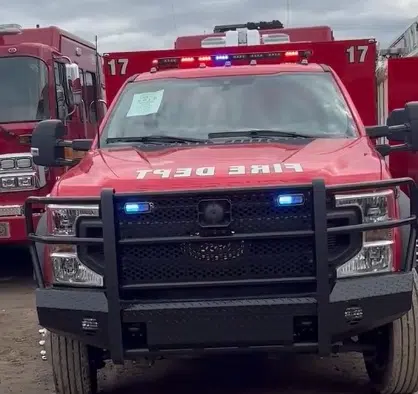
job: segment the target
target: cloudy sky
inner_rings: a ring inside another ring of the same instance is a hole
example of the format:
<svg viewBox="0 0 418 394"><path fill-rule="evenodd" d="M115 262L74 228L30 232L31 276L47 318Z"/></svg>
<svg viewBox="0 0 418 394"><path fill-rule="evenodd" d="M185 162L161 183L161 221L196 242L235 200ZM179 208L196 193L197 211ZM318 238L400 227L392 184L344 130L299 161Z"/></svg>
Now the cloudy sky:
<svg viewBox="0 0 418 394"><path fill-rule="evenodd" d="M327 24L333 28L336 38L375 37L385 46L403 32L410 22L418 16L418 0L345 0L289 0L291 12L286 13L287 0L157 0L150 1L138 0L14 0L3 7L0 16L0 23L17 23L25 27L31 27L37 24L43 26L53 24L62 27L87 39L93 40L96 33L99 37L99 50L103 52L146 49L171 48L176 37L180 35L200 34L204 32L211 32L215 25L277 19L281 20L285 25L295 26Z"/></svg>

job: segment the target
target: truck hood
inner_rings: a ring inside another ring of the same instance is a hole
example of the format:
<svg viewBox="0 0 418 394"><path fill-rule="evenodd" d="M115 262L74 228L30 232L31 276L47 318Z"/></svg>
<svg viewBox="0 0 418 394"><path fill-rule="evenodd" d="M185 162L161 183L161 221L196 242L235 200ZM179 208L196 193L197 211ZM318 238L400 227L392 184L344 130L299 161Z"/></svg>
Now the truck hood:
<svg viewBox="0 0 418 394"><path fill-rule="evenodd" d="M161 148L142 150L136 147L121 146L92 151L76 166L69 171L58 181L52 194L71 196L94 196L99 194L102 188L112 188L119 192L184 190L231 187L249 187L308 183L317 178L323 178L326 184L338 184L362 181L375 181L382 178L382 161L374 150L369 139L364 137L355 139L332 139L298 140L262 144L258 143L218 145L205 145Z"/></svg>

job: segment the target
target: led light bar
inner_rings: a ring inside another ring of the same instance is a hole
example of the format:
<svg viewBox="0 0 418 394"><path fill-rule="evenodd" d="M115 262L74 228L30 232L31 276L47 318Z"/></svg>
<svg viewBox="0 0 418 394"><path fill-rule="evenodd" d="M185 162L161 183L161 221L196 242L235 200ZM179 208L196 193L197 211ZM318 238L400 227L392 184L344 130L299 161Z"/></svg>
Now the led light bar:
<svg viewBox="0 0 418 394"><path fill-rule="evenodd" d="M276 204L279 206L288 206L303 205L305 200L303 194L288 194L286 195L279 195L276 199Z"/></svg>
<svg viewBox="0 0 418 394"><path fill-rule="evenodd" d="M124 205L124 210L126 214L138 214L150 212L152 208L152 203L148 202L129 202Z"/></svg>
<svg viewBox="0 0 418 394"><path fill-rule="evenodd" d="M292 62L298 62L306 64L308 59L312 54L312 51L308 50L292 50L288 51L261 52L251 53L229 54L223 54L196 56L175 57L154 59L151 66L160 69L183 68L184 66L194 68L200 67L202 63L206 66L211 66L215 67L220 66L225 66L226 62L229 65L244 65L252 63L254 61L268 61L265 63Z"/></svg>

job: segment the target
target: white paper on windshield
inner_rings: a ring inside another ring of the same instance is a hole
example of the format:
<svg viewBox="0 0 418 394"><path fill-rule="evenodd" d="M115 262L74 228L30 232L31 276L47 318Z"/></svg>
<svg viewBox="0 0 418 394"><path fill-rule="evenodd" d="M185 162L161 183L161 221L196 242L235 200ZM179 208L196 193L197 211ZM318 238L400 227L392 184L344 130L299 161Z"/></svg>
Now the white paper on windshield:
<svg viewBox="0 0 418 394"><path fill-rule="evenodd" d="M130 108L126 116L127 117L144 116L157 113L160 107L163 98L164 90L159 90L159 91L135 94L132 100Z"/></svg>

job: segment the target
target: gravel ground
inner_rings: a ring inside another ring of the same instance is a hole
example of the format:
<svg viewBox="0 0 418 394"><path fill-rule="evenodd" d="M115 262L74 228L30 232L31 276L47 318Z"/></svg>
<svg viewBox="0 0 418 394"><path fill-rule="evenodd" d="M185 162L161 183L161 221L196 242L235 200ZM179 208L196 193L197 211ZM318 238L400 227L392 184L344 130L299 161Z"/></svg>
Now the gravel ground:
<svg viewBox="0 0 418 394"><path fill-rule="evenodd" d="M290 356L277 360L270 360L261 363L252 359L185 361L160 361L151 368L145 368L130 364L122 368L109 365L100 372L99 381L101 393L116 394L135 394L140 392L150 394L164 394L174 390L186 394L203 394L217 392L221 394L250 393L267 394L280 392L284 394L370 393L367 378L362 360L359 356L349 354L337 358L319 359L308 356ZM53 394L53 390L49 364L39 358L39 336L28 255L19 250L6 253L1 252L0 283L0 394ZM13 260L13 271L3 267Z"/></svg>

